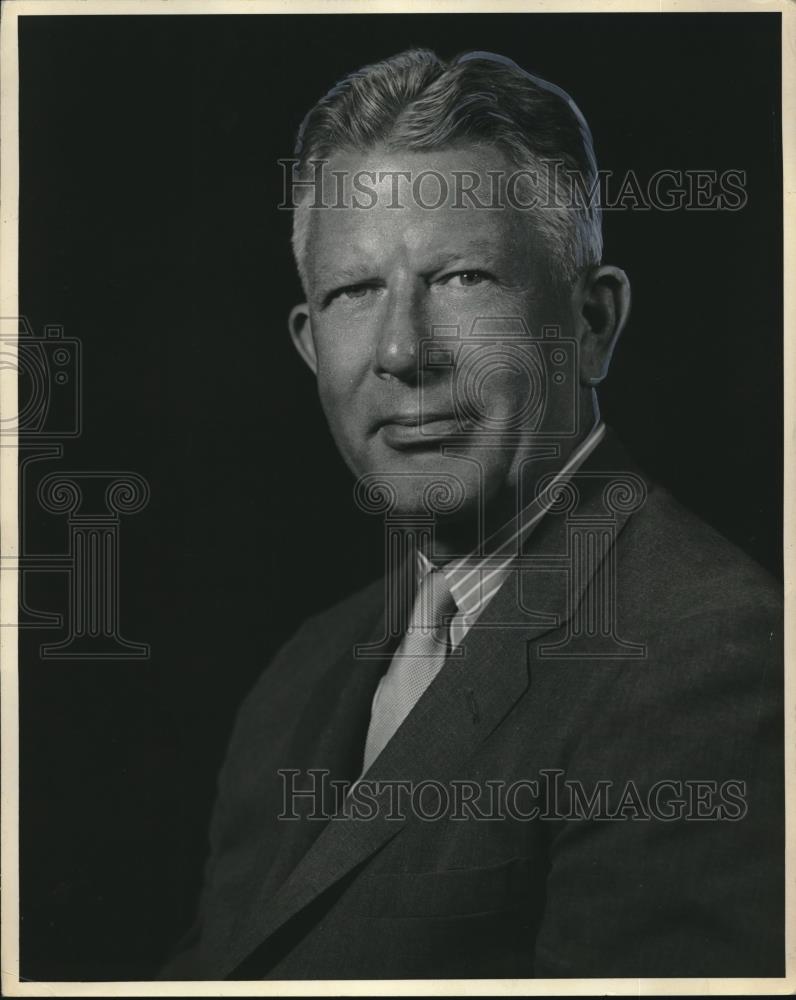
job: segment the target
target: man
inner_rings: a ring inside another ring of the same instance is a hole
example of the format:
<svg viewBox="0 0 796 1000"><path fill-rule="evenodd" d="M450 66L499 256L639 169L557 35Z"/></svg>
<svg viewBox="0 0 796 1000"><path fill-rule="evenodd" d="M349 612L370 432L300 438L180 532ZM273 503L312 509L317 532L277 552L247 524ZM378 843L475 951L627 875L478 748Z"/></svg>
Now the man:
<svg viewBox="0 0 796 1000"><path fill-rule="evenodd" d="M300 129L295 179L294 249L307 300L289 316L294 344L313 373L334 439L355 477L361 506L385 515L386 578L305 623L266 669L241 709L222 771L199 915L165 978L373 978L625 976L775 976L783 974L783 855L780 624L776 589L761 570L637 471L600 419L595 393L629 313L629 282L622 270L601 263L600 216L590 196L597 170L587 123L567 94L498 56L474 52L446 64L428 51L410 51L347 77L312 109Z"/></svg>

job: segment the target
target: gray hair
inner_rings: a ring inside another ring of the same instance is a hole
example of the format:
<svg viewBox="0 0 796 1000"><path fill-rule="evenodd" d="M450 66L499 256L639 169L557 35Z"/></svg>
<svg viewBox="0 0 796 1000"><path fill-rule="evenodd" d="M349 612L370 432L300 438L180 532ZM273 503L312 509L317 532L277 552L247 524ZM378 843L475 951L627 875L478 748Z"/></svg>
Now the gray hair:
<svg viewBox="0 0 796 1000"><path fill-rule="evenodd" d="M584 268L600 263L602 255L601 217L594 196L599 178L590 129L573 100L560 88L528 73L507 57L485 52L468 52L447 63L428 50L414 48L350 74L332 88L306 115L299 130L295 153L294 179L306 178L311 164L344 150L367 151L381 144L392 150L439 150L466 142L491 145L503 151L518 169L541 178L542 198L530 212L550 252L549 273L557 280L570 285ZM292 245L301 280L307 288L306 256L310 213L304 206L307 193L304 189L295 202ZM560 164L563 169L549 170L549 164Z"/></svg>

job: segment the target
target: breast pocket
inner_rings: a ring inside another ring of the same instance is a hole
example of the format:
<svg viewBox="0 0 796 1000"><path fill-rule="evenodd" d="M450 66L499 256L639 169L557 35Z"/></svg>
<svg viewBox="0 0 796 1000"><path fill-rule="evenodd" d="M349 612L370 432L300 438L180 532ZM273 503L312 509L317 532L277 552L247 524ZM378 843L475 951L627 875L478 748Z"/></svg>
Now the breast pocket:
<svg viewBox="0 0 796 1000"><path fill-rule="evenodd" d="M358 880L355 904L357 911L372 917L433 917L477 915L513 909L530 900L538 888L527 858L514 858L492 866L447 869L424 872L364 873Z"/></svg>

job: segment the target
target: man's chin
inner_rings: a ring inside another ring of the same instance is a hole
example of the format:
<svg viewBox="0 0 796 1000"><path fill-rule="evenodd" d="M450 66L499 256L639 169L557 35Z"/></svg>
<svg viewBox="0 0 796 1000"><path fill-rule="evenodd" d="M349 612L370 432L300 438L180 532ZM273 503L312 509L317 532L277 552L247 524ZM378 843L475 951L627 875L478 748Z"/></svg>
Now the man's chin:
<svg viewBox="0 0 796 1000"><path fill-rule="evenodd" d="M361 506L372 513L379 507L386 516L419 518L442 517L447 519L466 514L467 509L478 506L479 483L477 476L473 476L473 467L439 453L424 452L412 454L403 453L395 460L371 465L369 470L358 477L356 496Z"/></svg>
<svg viewBox="0 0 796 1000"><path fill-rule="evenodd" d="M470 496L466 486L460 479L449 474L439 473L433 478L417 481L399 480L394 472L383 476L376 474L361 481L362 486L366 485L367 493L385 508L384 513L389 516L426 518L435 517L450 518L477 504L476 498Z"/></svg>

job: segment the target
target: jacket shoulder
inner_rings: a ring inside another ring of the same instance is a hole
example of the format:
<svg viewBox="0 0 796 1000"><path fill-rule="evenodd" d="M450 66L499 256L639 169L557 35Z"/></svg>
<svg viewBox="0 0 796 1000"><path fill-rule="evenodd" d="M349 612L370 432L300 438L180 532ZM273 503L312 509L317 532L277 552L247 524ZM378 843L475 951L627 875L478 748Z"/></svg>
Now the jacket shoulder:
<svg viewBox="0 0 796 1000"><path fill-rule="evenodd" d="M763 567L712 527L684 507L664 488L653 484L649 490L645 505L625 525L617 550L617 586L642 613L642 605L656 614L662 623L707 614L727 618L752 610L766 616L778 616L782 603L782 587Z"/></svg>
<svg viewBox="0 0 796 1000"><path fill-rule="evenodd" d="M376 621L383 608L384 580L376 580L328 608L307 618L283 644L260 673L239 707L236 731L246 726L246 719L253 719L258 726L264 717L278 717L283 710L293 711L311 691L314 680L348 648L361 640L364 630Z"/></svg>

